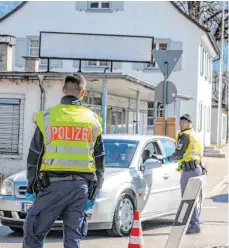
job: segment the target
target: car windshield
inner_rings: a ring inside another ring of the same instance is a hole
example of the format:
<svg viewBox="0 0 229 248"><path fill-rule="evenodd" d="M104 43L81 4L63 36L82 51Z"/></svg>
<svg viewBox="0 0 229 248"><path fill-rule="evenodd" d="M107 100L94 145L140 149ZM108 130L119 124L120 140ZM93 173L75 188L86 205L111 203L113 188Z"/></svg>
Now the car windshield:
<svg viewBox="0 0 229 248"><path fill-rule="evenodd" d="M132 140L112 139L104 139L104 146L106 155L105 156L105 165L106 167L123 168L127 168L129 167L136 150L139 141Z"/></svg>

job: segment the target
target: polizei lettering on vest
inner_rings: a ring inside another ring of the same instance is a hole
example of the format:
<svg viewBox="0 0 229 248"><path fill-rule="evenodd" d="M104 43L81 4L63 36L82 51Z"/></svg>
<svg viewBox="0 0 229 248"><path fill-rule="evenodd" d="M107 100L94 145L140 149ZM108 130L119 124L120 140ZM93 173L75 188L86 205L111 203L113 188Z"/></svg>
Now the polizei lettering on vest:
<svg viewBox="0 0 229 248"><path fill-rule="evenodd" d="M84 141L91 142L92 140L92 129L90 128L83 127L65 126L52 126L51 129L51 138L52 140L56 140L75 141Z"/></svg>

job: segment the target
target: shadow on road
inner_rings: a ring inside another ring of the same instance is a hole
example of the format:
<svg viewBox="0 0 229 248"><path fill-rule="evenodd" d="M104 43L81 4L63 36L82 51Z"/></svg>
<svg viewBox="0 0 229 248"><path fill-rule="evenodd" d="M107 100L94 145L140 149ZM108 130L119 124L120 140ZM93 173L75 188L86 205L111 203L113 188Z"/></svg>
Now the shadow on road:
<svg viewBox="0 0 229 248"><path fill-rule="evenodd" d="M22 233L16 233L11 231L8 227L0 226L0 244L8 243L9 245L10 243L14 244L18 243L18 244L22 243ZM170 226L173 224L173 219L156 219L158 220L147 221L142 223L143 232L145 231L156 230L163 227ZM100 230L98 231L89 231L87 237L83 239L86 240L93 240L106 239L110 238L106 231L104 230ZM63 235L62 231L51 231L47 236L45 243L57 243L62 242L63 236ZM170 233L145 233L144 236L166 236Z"/></svg>
<svg viewBox="0 0 229 248"><path fill-rule="evenodd" d="M228 194L221 194L223 195L218 195L211 198L213 202L222 203L228 203L229 202L228 198Z"/></svg>

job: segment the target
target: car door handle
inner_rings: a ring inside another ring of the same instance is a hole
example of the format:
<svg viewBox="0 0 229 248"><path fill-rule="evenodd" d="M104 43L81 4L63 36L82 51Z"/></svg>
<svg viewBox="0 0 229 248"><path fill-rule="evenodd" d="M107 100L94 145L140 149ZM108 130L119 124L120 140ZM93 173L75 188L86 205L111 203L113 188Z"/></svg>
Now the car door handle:
<svg viewBox="0 0 229 248"><path fill-rule="evenodd" d="M169 175L168 174L164 174L163 179L165 179L165 180L169 178Z"/></svg>

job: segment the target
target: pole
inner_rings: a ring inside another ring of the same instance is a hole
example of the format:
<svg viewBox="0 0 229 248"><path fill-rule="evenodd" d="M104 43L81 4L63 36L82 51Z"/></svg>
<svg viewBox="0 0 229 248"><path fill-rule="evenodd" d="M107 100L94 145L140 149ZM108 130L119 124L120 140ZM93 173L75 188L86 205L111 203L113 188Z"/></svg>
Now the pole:
<svg viewBox="0 0 229 248"><path fill-rule="evenodd" d="M221 38L221 50L220 67L219 78L218 95L218 110L217 127L217 148L219 149L221 145L221 134L222 116L222 87L223 69L223 65L224 47L224 2L223 0L222 17L222 26L221 31L222 29Z"/></svg>
<svg viewBox="0 0 229 248"><path fill-rule="evenodd" d="M139 122L140 108L140 93L138 89L136 92L136 134L139 134Z"/></svg>
<svg viewBox="0 0 229 248"><path fill-rule="evenodd" d="M102 124L103 134L106 134L107 118L107 79L105 76L105 79L103 81L103 86L102 101L102 118L103 120ZM107 66L104 70L104 73L106 73L106 70L110 68L108 67Z"/></svg>
<svg viewBox="0 0 229 248"><path fill-rule="evenodd" d="M164 103L163 101L164 109L164 117L163 115L164 123L164 136L166 136L166 123L167 107L167 81L168 75L167 77L168 73L168 64L166 61L164 64L165 68L164 81L163 94L164 98L163 96Z"/></svg>

